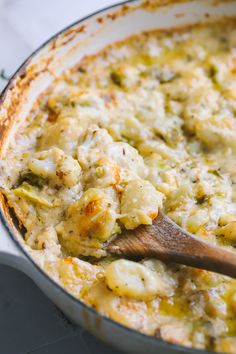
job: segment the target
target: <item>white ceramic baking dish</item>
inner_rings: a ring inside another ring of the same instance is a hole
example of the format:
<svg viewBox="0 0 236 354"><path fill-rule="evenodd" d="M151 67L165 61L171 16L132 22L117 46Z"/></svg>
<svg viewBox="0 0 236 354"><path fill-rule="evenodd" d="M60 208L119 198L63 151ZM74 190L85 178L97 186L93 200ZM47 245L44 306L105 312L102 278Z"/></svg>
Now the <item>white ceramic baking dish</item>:
<svg viewBox="0 0 236 354"><path fill-rule="evenodd" d="M236 15L236 1L197 0L191 1L156 0L148 1L133 0L122 4L118 4L93 14L79 21L57 34L30 56L9 82L0 99L0 158L7 158L7 148L14 140L14 136L34 104L38 96L51 84L53 80L65 70L72 66L85 56L95 53L110 43L147 30L169 28L206 21L221 17ZM122 349L129 353L139 354L148 352L149 354L197 353L202 351L187 349L183 347L167 343L153 337L150 337L129 329L105 317L73 297L53 281L38 267L25 250L22 237L14 225L3 198L1 196L0 231L0 262L17 268L29 275L52 301L74 322L80 324L102 340Z"/></svg>

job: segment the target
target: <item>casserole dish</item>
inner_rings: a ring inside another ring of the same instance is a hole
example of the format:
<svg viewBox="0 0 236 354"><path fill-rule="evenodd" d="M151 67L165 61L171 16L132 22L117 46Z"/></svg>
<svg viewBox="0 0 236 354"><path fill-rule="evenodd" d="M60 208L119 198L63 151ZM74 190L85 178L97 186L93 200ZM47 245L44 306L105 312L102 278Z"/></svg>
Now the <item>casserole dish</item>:
<svg viewBox="0 0 236 354"><path fill-rule="evenodd" d="M52 39L32 55L12 79L3 94L1 100L0 120L1 142L1 157L4 158L8 148L14 140L14 136L25 120L40 94L47 89L52 82L67 69L79 62L83 57L97 52L107 45L137 33L154 29L165 29L187 25L221 17L232 16L236 12L235 1L220 2L212 1L160 1L147 2L133 1L122 5L117 5L93 15L71 26ZM40 287L62 310L71 320L81 324L103 340L111 343L130 353L142 353L148 349L152 354L157 351L170 353L183 352L188 350L177 346L165 343L157 339L141 335L109 320L83 304L64 291L39 269L24 249L22 238L9 212L4 200L2 198L1 253L1 258L4 263L13 265L24 271L35 280Z"/></svg>

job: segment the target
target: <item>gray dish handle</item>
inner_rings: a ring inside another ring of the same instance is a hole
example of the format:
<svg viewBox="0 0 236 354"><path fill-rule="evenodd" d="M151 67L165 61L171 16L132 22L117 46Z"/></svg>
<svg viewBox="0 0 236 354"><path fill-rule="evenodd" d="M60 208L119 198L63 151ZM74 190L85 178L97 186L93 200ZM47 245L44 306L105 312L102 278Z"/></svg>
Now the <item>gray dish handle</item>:
<svg viewBox="0 0 236 354"><path fill-rule="evenodd" d="M29 268L30 264L29 260L26 257L20 250L10 236L4 225L0 222L0 264L2 264L10 266L20 270L26 273Z"/></svg>

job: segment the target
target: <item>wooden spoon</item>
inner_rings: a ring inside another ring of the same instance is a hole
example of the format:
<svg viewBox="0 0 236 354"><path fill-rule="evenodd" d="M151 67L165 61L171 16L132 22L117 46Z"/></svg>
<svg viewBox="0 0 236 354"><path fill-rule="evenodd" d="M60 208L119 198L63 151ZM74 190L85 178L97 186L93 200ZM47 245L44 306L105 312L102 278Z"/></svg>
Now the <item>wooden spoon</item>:
<svg viewBox="0 0 236 354"><path fill-rule="evenodd" d="M151 226L146 226L142 225L133 230L127 230L122 235L117 237L107 245L107 249L110 254L127 258L146 258L144 257L155 258L169 262L174 262L211 271L212 271L236 278L236 256L233 252L227 251L222 248L214 246L202 240L186 231L181 228L160 211L158 215Z"/></svg>

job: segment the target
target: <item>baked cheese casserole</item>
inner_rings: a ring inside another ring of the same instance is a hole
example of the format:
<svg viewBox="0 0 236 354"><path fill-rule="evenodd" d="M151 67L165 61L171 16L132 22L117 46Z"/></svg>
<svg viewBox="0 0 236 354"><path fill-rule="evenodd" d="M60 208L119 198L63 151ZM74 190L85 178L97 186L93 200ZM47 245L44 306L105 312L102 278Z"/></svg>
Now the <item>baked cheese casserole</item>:
<svg viewBox="0 0 236 354"><path fill-rule="evenodd" d="M113 258L107 254L106 243L125 229L133 230L140 225L150 225L161 209L180 226L202 239L235 252L236 242L236 20L226 19L220 22L167 31L155 31L138 35L108 47L96 55L85 59L54 82L51 88L41 96L16 137L4 161L0 162L1 190L17 218L24 237L26 248L39 265L58 283L74 296L106 316L124 325L144 333L181 345L227 353L236 353L236 280L210 272L176 264L166 264L158 260L144 259L138 262Z"/></svg>

